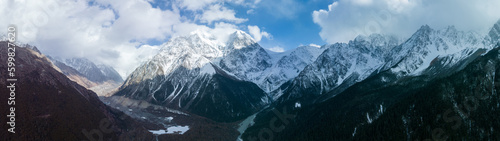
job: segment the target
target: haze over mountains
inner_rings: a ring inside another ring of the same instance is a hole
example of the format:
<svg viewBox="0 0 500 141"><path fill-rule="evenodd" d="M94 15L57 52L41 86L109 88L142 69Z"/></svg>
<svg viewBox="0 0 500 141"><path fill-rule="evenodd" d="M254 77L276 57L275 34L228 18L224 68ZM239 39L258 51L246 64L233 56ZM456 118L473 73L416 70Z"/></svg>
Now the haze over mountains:
<svg viewBox="0 0 500 141"><path fill-rule="evenodd" d="M73 58L67 59L53 58L49 56L49 57L54 64L61 69L62 72L72 80L85 87L94 91L100 96L109 95L111 91L120 85L123 81L120 75L111 66L103 65L97 65L85 58Z"/></svg>

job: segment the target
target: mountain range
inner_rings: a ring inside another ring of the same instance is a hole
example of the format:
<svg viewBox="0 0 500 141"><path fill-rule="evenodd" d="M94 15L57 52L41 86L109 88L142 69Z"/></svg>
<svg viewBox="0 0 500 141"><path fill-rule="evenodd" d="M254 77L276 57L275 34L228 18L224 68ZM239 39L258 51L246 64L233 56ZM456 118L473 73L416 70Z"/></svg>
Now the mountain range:
<svg viewBox="0 0 500 141"><path fill-rule="evenodd" d="M404 84L417 78L424 79L411 87L421 88L427 84L447 77L451 74L459 72L487 53L492 51L498 41L498 22L485 37L475 32L458 31L453 25L437 31L426 25L417 30L410 38L403 40L398 37L378 34L374 34L367 36L359 36L350 42L325 45L320 47L314 46L302 46L290 51L280 53L270 52L263 48L247 34L241 31L237 31L229 36L228 42L222 42L214 36L202 31L196 31L187 36L177 37L162 45L161 51L151 60L138 67L127 79L117 92L115 96L123 96L193 113L220 122L233 122L242 120L256 113L255 124L241 137L257 136L261 133L257 129L265 128L275 113L274 109L292 109L300 111L301 107L313 107L336 100L354 87L371 81L366 85L375 85L381 87L369 87L373 89L378 89L396 84ZM371 122L383 114L367 114ZM383 104L379 107L389 108ZM351 130L358 127L354 125Z"/></svg>
<svg viewBox="0 0 500 141"><path fill-rule="evenodd" d="M174 37L160 46L158 53L137 67L125 80L110 66L98 65L84 58L63 59L44 56L35 46L18 47L16 63L19 67L19 93L29 95L19 99L19 115L21 133L14 136L1 134L5 139L76 140L85 139L89 133L80 130L100 129L99 120L108 119L113 130L111 134L102 135L103 138L114 140L125 139L177 139L198 140L205 136L212 140L408 140L440 139L461 140L499 140L500 125L495 119L499 104L498 93L500 50L500 20L484 35L473 32L459 31L453 25L437 31L425 24L407 39L389 35L375 34L357 37L347 43L338 43L319 46L313 45L301 46L287 52L272 52L262 47L248 34L239 30L222 39L205 31L197 30L185 36ZM6 54L6 42L0 42L2 54ZM176 129L175 133L163 133L170 129ZM1 64L0 68L7 70L6 64ZM7 58L2 56L5 63Z"/></svg>

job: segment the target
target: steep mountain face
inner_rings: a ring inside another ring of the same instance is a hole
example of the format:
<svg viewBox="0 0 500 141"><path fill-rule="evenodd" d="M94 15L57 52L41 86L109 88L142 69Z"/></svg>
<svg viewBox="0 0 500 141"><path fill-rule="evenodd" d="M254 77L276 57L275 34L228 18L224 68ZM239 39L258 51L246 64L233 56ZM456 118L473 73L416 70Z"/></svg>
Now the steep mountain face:
<svg viewBox="0 0 500 141"><path fill-rule="evenodd" d="M390 83L380 83L380 79L391 74L391 70L383 72L354 85L335 97L324 102L314 105L289 108L293 105L288 104L288 108L274 107L285 114L286 119L274 124L284 126L272 132L272 136L265 136L259 138L263 128L267 127L272 128L268 119L279 117L279 115L265 114L258 116L255 120L255 125L247 130L243 136L244 140L251 140L252 138L282 140L384 140L423 140L427 139L444 140L496 140L500 139L499 132L500 124L493 119L498 116L498 108L500 101L498 94L500 78L496 74L500 73L500 48L498 47L478 56L463 69L447 76L435 79L430 75L412 76Z"/></svg>
<svg viewBox="0 0 500 141"><path fill-rule="evenodd" d="M94 63L87 59L83 58L72 58L70 59L66 59L62 62L65 64L73 68L78 71L85 76L90 80L96 82L104 82L106 79L105 75L104 75L98 67Z"/></svg>
<svg viewBox="0 0 500 141"><path fill-rule="evenodd" d="M500 78L496 74L500 73L500 46L497 47L482 55L469 64L462 70L450 76L435 80L430 82L422 88L418 89L413 93L408 92L408 97L403 98L392 107L388 107L385 112L390 114L385 114L365 127L360 128L359 135L353 138L358 139L388 136L395 133L400 135L392 138L409 139L424 139L437 138L453 140L472 140L476 139L485 140L496 140L500 139L499 133L500 123L493 120L493 117L499 117L498 110L500 104L500 100L498 94ZM393 133L381 132L374 132L375 128L395 129ZM443 136L436 137L436 132L443 133ZM393 124L385 124L391 120Z"/></svg>
<svg viewBox="0 0 500 141"><path fill-rule="evenodd" d="M277 89L280 86L286 82L294 78L308 65L315 61L317 58L326 48L325 46L321 47L315 46L308 46L302 46L298 47L291 51L280 54L275 54L272 58L273 62L273 66L264 73L265 77L262 82L258 83L260 87L264 89L267 93Z"/></svg>
<svg viewBox="0 0 500 141"><path fill-rule="evenodd" d="M220 67L216 65L219 57L223 56L224 45L217 41L211 35L198 31L188 36L175 38L171 41L165 44L160 53L156 55L153 59L137 68L127 79L115 95L122 96L126 96L131 98L145 100L152 103L185 110L218 121L235 121L254 113L268 103L266 94L258 86L224 70ZM244 37L239 40L233 39L242 34L237 32L232 35L233 40L228 47L232 47L227 52L232 56L244 57L243 51L251 53L261 50L260 46L251 43L252 40L247 41L249 38ZM233 60L224 60L219 62L242 61L235 59ZM246 71L255 71L253 70L243 70ZM250 65L248 64L239 64L242 65ZM253 61L260 63L261 61Z"/></svg>
<svg viewBox="0 0 500 141"><path fill-rule="evenodd" d="M498 60L498 48L494 49L490 41L495 39L491 33L496 31L495 26L487 37L482 37L475 33L458 31L453 27L449 27L443 30L434 30L427 26L422 26L411 38L400 44L395 43L390 47L385 46L378 47L378 51L370 48L374 45L384 45L366 41L366 37L359 37L347 44L333 44L312 64L308 66L294 79L281 86L282 90L273 92L274 96L278 98L270 107L259 112L255 118L253 126L247 129L241 138L245 140L260 139L264 128L273 128L270 123L271 119L279 117L285 127L273 129L270 135L265 135L263 139L294 140L314 139L321 140L364 140L373 135L379 139L412 140L426 138L435 132L427 125L440 126L445 124L436 123L436 117L429 117L429 113L433 113L438 118L442 116L433 105L448 105L455 106L455 110L460 110L461 106L457 106L457 102L461 102L465 96L479 93L473 89L484 89L484 79L494 82L496 78L486 78L494 75L498 68L491 69ZM492 139L497 138L494 134L496 127L490 127L485 124L480 126L484 130L471 129L475 123L462 113L458 113L460 120L469 122L467 127L463 130L450 132L455 140L470 139L463 136L467 133L472 136L484 139ZM421 117L413 117L415 106L421 104ZM375 126L371 125L381 117L388 118ZM403 122L393 126L389 123L398 120ZM392 134L392 131L405 132L404 134ZM480 123L487 121L483 118L477 117ZM497 92L491 86L487 92ZM488 73L483 71L485 67L490 68ZM481 111L488 110L488 106L484 106ZM453 120L443 119L448 123ZM363 63L369 59L371 63ZM382 132L378 129L387 129ZM407 135L405 138L398 135ZM408 102L416 100L419 102ZM460 92L456 94L458 88Z"/></svg>
<svg viewBox="0 0 500 141"><path fill-rule="evenodd" d="M495 44L499 42L500 42L500 20L490 29L490 33L489 31L488 35L490 42L490 44L496 45Z"/></svg>
<svg viewBox="0 0 500 141"><path fill-rule="evenodd" d="M313 63L306 67L304 69L299 75L288 83L286 83L277 90L272 93L274 99L281 101L298 98L303 96L310 97L310 96L314 97L330 91L344 84L343 89L358 81L360 81L366 78L376 71L386 66L385 62L392 63L390 56L395 54L394 50L398 51L398 39L394 37L374 34L368 37L361 36L352 41L348 44L342 43L335 44L324 47L327 48ZM302 95L307 93L311 95ZM285 93L285 97L281 95Z"/></svg>
<svg viewBox="0 0 500 141"><path fill-rule="evenodd" d="M57 67L53 65L49 59L37 52L30 49L17 46L15 49L15 77L18 81L5 81L9 78L7 74L3 73L0 77L3 81L0 81L1 86L14 86L14 89L6 88L0 89L1 94L0 98L5 99L13 98L15 102L11 105L3 104L0 109L0 113L10 113L10 107L15 108L15 134L6 131L0 133L0 140L93 140L101 138L105 140L141 139L152 140L152 135L130 118L122 113L108 107L99 100L96 94L68 79ZM0 63L0 70L8 70L7 59L7 55L0 55L0 61L6 63ZM7 51L7 42L0 42L0 54L6 54L11 51ZM12 127L9 124L1 124L1 128L6 130ZM13 120L12 118L1 118L0 121L3 123ZM12 89L15 94L14 98L10 94Z"/></svg>
<svg viewBox="0 0 500 141"><path fill-rule="evenodd" d="M101 65L97 65L97 66L101 72L105 77L106 78L109 80L111 80L115 82L119 82L117 83L123 82L123 80L121 76L119 74L113 67L107 65L99 64Z"/></svg>
<svg viewBox="0 0 500 141"><path fill-rule="evenodd" d="M97 65L87 59L83 58L77 58L65 59L53 58L49 56L49 57L53 64L55 64L67 77L81 85L95 92L100 96L110 95L109 94L112 90L118 87L124 81L115 69L110 66L104 65Z"/></svg>
<svg viewBox="0 0 500 141"><path fill-rule="evenodd" d="M101 65L97 65L85 58L72 58L70 59L66 59L62 61L61 62L73 68L82 74L91 81L99 83L102 82L108 81L110 80L118 82L122 82L123 80L117 72L111 66Z"/></svg>
<svg viewBox="0 0 500 141"><path fill-rule="evenodd" d="M372 35L368 37L358 37L347 44L340 43L332 45L313 63L304 69L298 77L286 84L281 86L280 90L272 92L273 98L280 102L303 97L322 101L331 97L341 92L355 83L365 79L370 76L389 69L395 74L397 79L410 75L421 75L427 69L434 63L439 62L441 66L432 68L434 72L442 72L445 70L453 70L452 66L463 61L481 49L491 49L491 46L478 33L458 31L452 26L442 30L433 30L428 25L423 26L407 40L401 44L397 38L393 37L378 35ZM337 91L331 95L320 95L331 91ZM304 96L305 92L310 94Z"/></svg>
<svg viewBox="0 0 500 141"><path fill-rule="evenodd" d="M325 48L305 46L283 54L272 56L267 52L247 34L241 31L231 34L225 43L219 42L214 36L202 31L196 31L187 36L177 37L164 44L160 52L149 61L137 68L127 79L116 94L118 96L124 96L136 99L145 100L152 103L185 110L203 116L219 121L235 121L254 113L270 102L266 92L272 91L285 82L295 77L309 64L314 61Z"/></svg>
<svg viewBox="0 0 500 141"><path fill-rule="evenodd" d="M241 31L238 31L233 34L230 37L226 47L225 54L218 65L227 72L234 74L238 78L243 80L250 81L255 83L260 84L264 76L265 71L272 66L271 58L268 53L247 34Z"/></svg>
<svg viewBox="0 0 500 141"><path fill-rule="evenodd" d="M73 68L61 62L57 61L53 61L53 64L59 68L63 74L67 76L70 80L72 80L77 83L86 88L90 88L98 85L97 83L89 80L82 74Z"/></svg>
<svg viewBox="0 0 500 141"><path fill-rule="evenodd" d="M434 59L454 54L461 54L462 51L467 50L476 50L482 48L489 48L489 46L484 43L484 37L479 36L477 33L469 32L457 31L452 25L446 29L442 30L433 30L427 25L421 27L412 37L402 44L402 52L401 52L403 59L394 67L391 70L396 73L403 75L417 75L429 66ZM450 63L456 62L457 58L455 61L451 61Z"/></svg>

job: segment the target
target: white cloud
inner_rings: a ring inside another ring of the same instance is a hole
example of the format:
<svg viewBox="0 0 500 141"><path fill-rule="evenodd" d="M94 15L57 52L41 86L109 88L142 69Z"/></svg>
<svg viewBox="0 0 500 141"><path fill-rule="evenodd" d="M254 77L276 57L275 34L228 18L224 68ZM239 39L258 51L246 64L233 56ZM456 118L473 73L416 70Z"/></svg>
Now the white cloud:
<svg viewBox="0 0 500 141"><path fill-rule="evenodd" d="M272 37L271 34L267 33L269 32L261 31L260 28L257 26L252 26L250 25L246 28L248 28L249 32L253 37L256 41L257 42L258 42L263 38L261 37L265 37L269 39L273 38Z"/></svg>
<svg viewBox="0 0 500 141"><path fill-rule="evenodd" d="M261 2L261 0L255 0L254 3L255 4L257 4Z"/></svg>
<svg viewBox="0 0 500 141"><path fill-rule="evenodd" d="M207 6L215 2L216 2L220 0L180 0L180 6L189 10L195 11L196 10L201 10Z"/></svg>
<svg viewBox="0 0 500 141"><path fill-rule="evenodd" d="M372 4L373 0L352 0L350 1L354 4L361 5L368 5Z"/></svg>
<svg viewBox="0 0 500 141"><path fill-rule="evenodd" d="M237 18L234 11L221 6L216 4L217 5L214 5L210 6L208 10L204 11L200 18L201 22L208 23L210 24L215 21L225 21L237 23L241 23L247 21L248 19Z"/></svg>
<svg viewBox="0 0 500 141"><path fill-rule="evenodd" d="M113 66L124 78L136 68L142 60L136 58L146 58L156 53L157 46L143 45L152 40L162 41L172 37L186 35L197 29L205 30L211 33L224 33L228 35L239 28L234 23L241 23L244 19L235 17L234 11L219 5L212 8L222 13L223 18L213 17L205 19L213 24L211 27L196 23L195 17L187 17L180 14L181 7L172 2L172 10L162 10L154 7L146 0L123 0L119 1L109 0L96 0L90 6L87 0L68 1L64 0L49 0L45 1L31 0L6 1L0 1L0 22L0 29L7 29L8 25L13 24L17 26L18 32L18 41L35 45L45 54L64 58L77 57L85 57L97 63L101 63ZM217 5L215 0L206 0L204 1L185 1L184 9L200 9L213 7ZM228 37L217 37L223 40ZM227 21L232 23L219 22ZM197 6L197 2L202 3Z"/></svg>
<svg viewBox="0 0 500 141"><path fill-rule="evenodd" d="M248 14L252 14L256 11L254 9L250 9L249 11L248 9L246 13Z"/></svg>
<svg viewBox="0 0 500 141"><path fill-rule="evenodd" d="M277 46L276 47L268 48L267 49L274 52L283 52L286 50L284 48Z"/></svg>
<svg viewBox="0 0 500 141"><path fill-rule="evenodd" d="M434 28L439 29L451 25L455 25L458 29L465 30L472 30L484 33L500 18L500 10L496 5L500 5L500 1L496 0L479 0L475 1L459 0L441 0L437 1L419 0L339 0L328 6L328 9L314 11L312 15L314 23L318 24L322 29L320 33L321 38L329 43L342 42L346 42L353 39L360 34L366 35L374 33L378 33L393 34L407 37L416 31L421 26L426 24Z"/></svg>
<svg viewBox="0 0 500 141"><path fill-rule="evenodd" d="M321 48L321 46L316 44L311 43L311 44L308 45L310 46L320 48Z"/></svg>

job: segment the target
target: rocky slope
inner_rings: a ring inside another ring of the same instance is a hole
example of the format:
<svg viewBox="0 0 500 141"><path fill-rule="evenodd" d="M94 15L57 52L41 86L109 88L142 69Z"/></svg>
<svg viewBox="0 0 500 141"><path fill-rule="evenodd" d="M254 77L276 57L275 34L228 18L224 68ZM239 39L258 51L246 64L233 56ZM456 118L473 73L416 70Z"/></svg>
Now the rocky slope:
<svg viewBox="0 0 500 141"><path fill-rule="evenodd" d="M436 138L436 133L440 133L439 138L448 137L454 140L475 139L493 140L498 139L497 133L498 123L489 124L489 117L495 117L494 107L499 105L496 98L490 96L497 94L498 84L498 79L495 75L498 71L499 51L498 47L493 49L498 39L497 31L498 22L485 38L475 33L458 31L452 26L442 30L434 30L427 26L423 26L409 39L389 50L382 51L371 59L381 61L369 64L380 64L369 67L368 73L358 73L364 71L350 71L355 73L339 85L333 85L334 89L323 91L334 82L339 82L338 78L322 81L326 78L323 74L333 74L338 77L347 75L350 70L360 70L355 64L359 64L360 56L367 56L363 51L363 46L359 46L359 37L348 44L338 44L332 45L343 54L328 58L329 48L313 63L309 66L296 78L292 81L284 84L282 94L270 107L257 114L254 120L255 124L246 130L242 137L243 140L261 139L294 140L314 139L319 140L362 140L371 139L386 140L419 140L429 138ZM474 103L478 100L469 101L474 96L488 95L486 103ZM347 50L354 51L358 54L351 57L347 51L341 51L348 46L352 46ZM459 122L463 128L450 128L449 124ZM279 118L281 122L274 127L270 122L274 118ZM475 104L473 108L469 106L464 113L464 105ZM477 111L481 113L477 116L471 116L471 112ZM313 68L318 61L324 63ZM265 128L274 130L265 133ZM444 106L451 110L442 111ZM331 73L319 73L323 71L328 71ZM351 63L347 60L356 60ZM372 50L367 52L376 52Z"/></svg>
<svg viewBox="0 0 500 141"><path fill-rule="evenodd" d="M152 140L151 134L129 117L120 112L110 108L101 102L95 93L85 88L70 80L53 65L49 59L37 52L30 49L16 46L15 51L15 83L15 102L13 105L1 104L0 113L7 115L10 111L9 106L15 107L15 134L6 131L0 133L0 140L91 140L101 138L105 140L141 139ZM7 70L7 55L1 55L0 70ZM1 93L0 98L7 100L10 96L10 89L4 88L0 90ZM3 86L11 85L12 81L6 81L9 77L2 72L0 84ZM0 54L7 54L7 42L0 42ZM9 124L2 124L0 128L5 129L11 128ZM1 123L7 123L7 118L1 118Z"/></svg>
<svg viewBox="0 0 500 141"><path fill-rule="evenodd" d="M223 56L224 49L228 54L244 58L240 52L246 52L265 51L256 44L249 44L252 40L248 42L242 42L247 39L248 35L243 35L239 32L233 33L230 45L233 51L224 48L223 44L215 40L211 35L201 32L194 32L190 35L185 37L178 37L165 44L160 53L156 55L153 59L137 68L127 79L115 95L120 96L125 96L136 99L145 100L151 103L184 110L219 121L235 121L254 113L268 103L267 96L265 92L252 82L245 81L247 78L238 75L238 71L229 72L224 70L224 68L217 65L219 57ZM222 60L221 63L224 62L240 61L239 60ZM260 69L246 69L242 71L257 71ZM261 63L261 61L254 61L253 63ZM252 63L247 64L239 65L251 65Z"/></svg>
<svg viewBox="0 0 500 141"><path fill-rule="evenodd" d="M100 96L104 96L109 95L115 89L120 86L123 80L116 70L110 66L104 65L97 65L87 59L83 58L75 58L67 59L53 58L49 56L50 59L67 77L81 85L95 92Z"/></svg>

